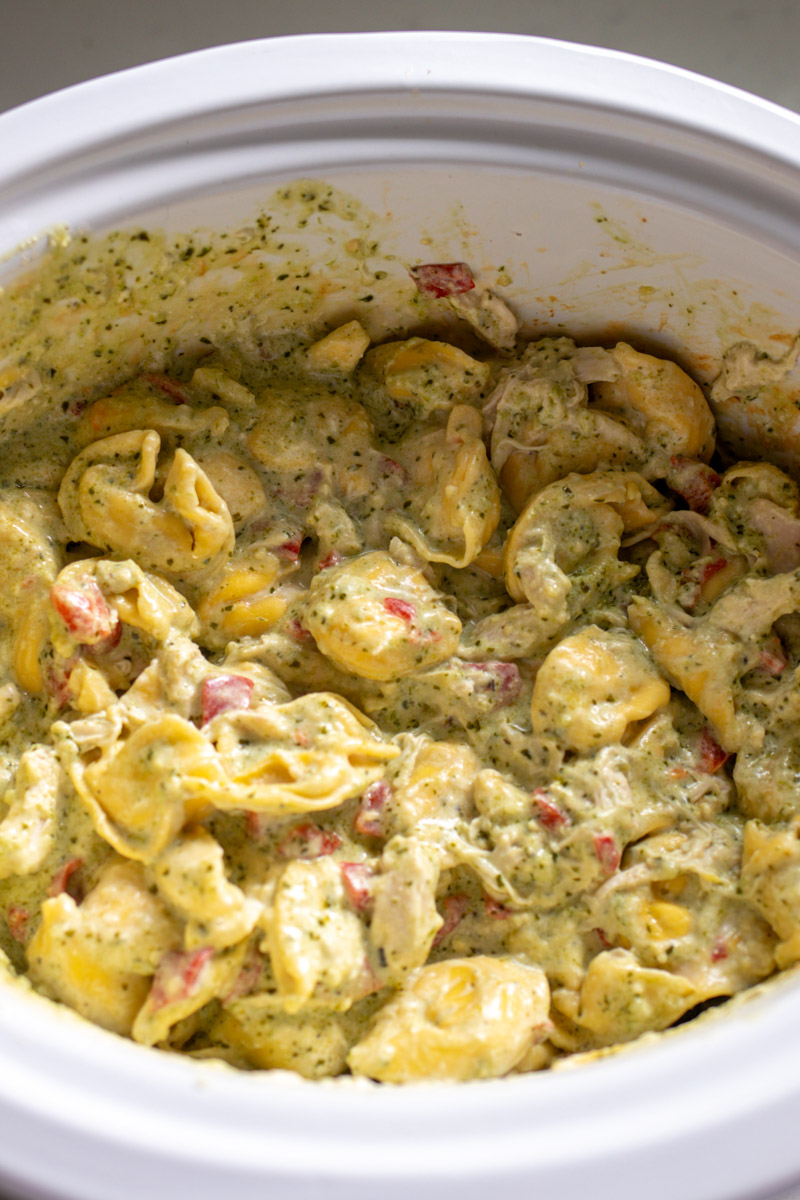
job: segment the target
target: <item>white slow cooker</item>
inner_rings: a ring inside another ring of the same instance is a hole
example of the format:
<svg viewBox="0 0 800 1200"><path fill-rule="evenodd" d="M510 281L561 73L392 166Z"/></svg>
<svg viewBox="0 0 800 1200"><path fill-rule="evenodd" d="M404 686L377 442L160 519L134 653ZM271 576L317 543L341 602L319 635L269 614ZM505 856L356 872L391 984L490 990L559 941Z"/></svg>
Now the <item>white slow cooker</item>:
<svg viewBox="0 0 800 1200"><path fill-rule="evenodd" d="M758 99L685 72L609 51L540 40L479 34L405 33L306 37L245 43L166 61L82 85L0 116L0 247L9 273L20 264L13 252L54 227L103 230L131 223L181 229L246 221L279 183L306 176L334 182L380 216L400 262L467 259L479 269L505 270L505 295L533 329L614 336L624 331L676 354L708 381L726 345L746 337L766 346L800 329L800 118ZM81 1200L123 1200L166 1196L351 1200L480 1196L689 1200L731 1200L768 1192L800 1177L800 980L787 976L716 1016L581 1067L472 1085L377 1087L348 1079L318 1085L279 1073L240 1074L218 1064L178 1059L116 1038L14 985L0 987L0 1185L23 1196Z"/></svg>

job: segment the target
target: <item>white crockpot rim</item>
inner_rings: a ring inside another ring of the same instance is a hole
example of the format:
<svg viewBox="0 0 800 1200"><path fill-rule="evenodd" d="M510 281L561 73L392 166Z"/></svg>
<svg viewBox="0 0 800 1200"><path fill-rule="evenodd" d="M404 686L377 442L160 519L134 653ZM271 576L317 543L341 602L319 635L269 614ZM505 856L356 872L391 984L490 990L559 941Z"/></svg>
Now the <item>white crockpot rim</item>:
<svg viewBox="0 0 800 1200"><path fill-rule="evenodd" d="M800 1171L800 1148L792 1134L800 1108L800 1082L786 1056L800 1052L798 983L789 980L726 1018L583 1069L450 1089L427 1086L380 1090L347 1082L321 1086L266 1076L239 1076L213 1065L174 1059L117 1040L14 989L0 989L0 1120L6 1130L0 1172L43 1192L109 1200L168 1177L185 1182L187 1164L221 1187L236 1179L239 1197L255 1196L266 1180L276 1188L339 1180L392 1195L427 1180L492 1180L510 1196L527 1194L535 1180L543 1195L580 1196L600 1170L613 1172L618 1196L628 1197L647 1179L651 1195L712 1200L778 1184ZM224 164L234 182L299 173L303 162L370 166L387 153L380 125L393 137L390 161L507 164L511 146L515 165L600 178L603 170L648 157L638 140L644 126L661 139L645 189L664 187L681 165L675 203L719 213L719 189L740 182L745 199L722 212L724 218L800 253L800 119L767 102L685 71L596 48L490 34L402 33L276 39L217 48L105 77L30 103L0 118L0 249L11 249L10 234L33 235L69 190L90 225L169 194L170 156L180 155L198 193ZM605 151L587 171L581 156L595 138ZM559 124L568 150L554 148L541 131ZM133 183L118 209L108 193L127 180ZM492 131L501 127L508 139L494 159ZM696 168L699 188L686 201L685 182ZM415 134L403 136L403 122L411 120ZM50 1160L35 1150L49 1143Z"/></svg>

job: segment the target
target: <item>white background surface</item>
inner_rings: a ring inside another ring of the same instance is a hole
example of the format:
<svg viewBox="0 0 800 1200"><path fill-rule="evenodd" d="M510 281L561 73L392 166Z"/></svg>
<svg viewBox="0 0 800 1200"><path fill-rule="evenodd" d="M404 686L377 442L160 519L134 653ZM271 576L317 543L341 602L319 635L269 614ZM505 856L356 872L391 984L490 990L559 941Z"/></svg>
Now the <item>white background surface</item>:
<svg viewBox="0 0 800 1200"><path fill-rule="evenodd" d="M796 68L800 38L800 0L490 0L441 0L434 6L419 0L317 0L292 5L283 0L0 0L0 111L73 83L129 66L225 42L268 36L314 32L405 29L473 29L548 36L642 54L706 74L800 111L800 71ZM799 1186L780 1200L800 1200Z"/></svg>

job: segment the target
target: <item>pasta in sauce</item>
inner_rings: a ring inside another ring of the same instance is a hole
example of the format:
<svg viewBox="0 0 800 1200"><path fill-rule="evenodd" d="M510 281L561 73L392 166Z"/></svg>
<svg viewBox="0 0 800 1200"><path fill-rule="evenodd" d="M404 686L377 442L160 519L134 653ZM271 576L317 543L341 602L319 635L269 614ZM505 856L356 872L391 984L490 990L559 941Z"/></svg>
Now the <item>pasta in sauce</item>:
<svg viewBox="0 0 800 1200"><path fill-rule="evenodd" d="M716 426L704 392L679 366L630 347L579 347L569 337L521 339L513 312L460 262L414 267L419 293L447 310L462 332L453 338L373 336L357 318L292 344L278 359L196 338L169 371L140 366L106 394L87 397L67 381L61 419L19 403L32 378L12 366L5 385L19 451L0 479L3 817L0 821L0 898L4 945L14 967L45 995L135 1042L254 1068L289 1068L311 1078L348 1072L382 1081L461 1080L523 1072L667 1028L709 1001L733 995L800 959L800 819L796 725L800 703L800 496L794 480L769 462L711 466Z"/></svg>

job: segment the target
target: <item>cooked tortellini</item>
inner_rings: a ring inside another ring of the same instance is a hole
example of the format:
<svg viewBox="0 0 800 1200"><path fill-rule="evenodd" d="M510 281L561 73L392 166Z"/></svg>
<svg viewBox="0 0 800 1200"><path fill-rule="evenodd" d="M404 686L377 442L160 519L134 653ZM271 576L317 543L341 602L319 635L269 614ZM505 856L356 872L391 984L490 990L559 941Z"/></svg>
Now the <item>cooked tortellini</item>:
<svg viewBox="0 0 800 1200"><path fill-rule="evenodd" d="M536 620L546 629L554 633L602 594L629 580L638 570L633 564L620 561L618 554L624 532L637 533L658 521L669 505L641 476L631 472L599 472L586 475L571 474L542 490L528 503L511 530L505 544L505 573L507 590L514 600L530 604Z"/></svg>
<svg viewBox="0 0 800 1200"><path fill-rule="evenodd" d="M461 629L460 621L419 571L395 562L386 551L374 551L319 573L311 582L303 617L304 626L313 637L320 650L340 668L370 679L387 682L436 664L449 657L455 651Z"/></svg>
<svg viewBox="0 0 800 1200"><path fill-rule="evenodd" d="M409 473L411 504L403 503L403 514L392 519L393 528L427 561L445 563L455 567L466 567L476 559L497 528L501 510L499 486L489 464L481 435L480 416L474 408L457 404L451 411L445 429L408 435L397 447L395 453Z"/></svg>
<svg viewBox="0 0 800 1200"><path fill-rule="evenodd" d="M69 535L74 539L127 558L171 578L191 578L208 574L231 554L234 543L234 526L227 507L197 463L182 447L177 449L162 483L163 498L157 502L150 497L156 483L161 437L154 429L128 431L92 443L73 460L63 478L57 497Z"/></svg>
<svg viewBox="0 0 800 1200"><path fill-rule="evenodd" d="M540 969L505 959L477 955L469 959L453 959L422 968L380 1012L371 1031L350 1052L347 1060L352 1072L388 1082L406 1082L422 1079L465 1080L501 1075L509 1072L547 1031L549 991L546 977Z"/></svg>
<svg viewBox="0 0 800 1200"><path fill-rule="evenodd" d="M32 979L48 992L104 1027L120 1033L129 1033L150 989L150 979L161 960L180 940L180 927L163 904L151 894L141 868L137 864L119 862L105 867L96 885L79 907L65 891L43 902L42 919L28 949Z"/></svg>
<svg viewBox="0 0 800 1200"><path fill-rule="evenodd" d="M732 348L709 395L679 365L629 345L579 346L569 337L526 339L514 309L463 262L411 265L400 281L372 270L373 246L353 236L346 251L362 293L337 287L334 254L324 241L325 268L279 270L283 219L217 242L82 239L52 249L21 291L12 283L0 296L0 360L10 365L0 420L10 422L0 477L0 946L12 968L47 998L140 1045L253 1070L291 1070L311 1080L348 1073L386 1084L484 1079L544 1069L664 1030L800 961L800 492L783 468L795 464L795 446L776 446L776 462L735 462L730 455L776 410L797 354L768 361L752 347ZM91 261L107 253L121 285L102 301ZM734 432L731 395L745 393L753 429ZM146 265L158 244L170 267L159 284ZM719 450L710 399L732 437Z"/></svg>
<svg viewBox="0 0 800 1200"><path fill-rule="evenodd" d="M532 723L535 734L550 732L572 750L582 751L623 741L629 724L649 717L670 700L670 687L639 643L626 632L613 630L606 632L596 626L587 626L579 632L564 638L546 657L537 674L532 696Z"/></svg>

